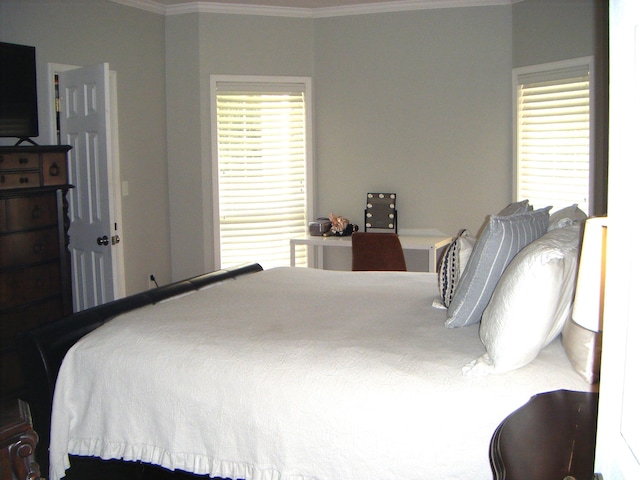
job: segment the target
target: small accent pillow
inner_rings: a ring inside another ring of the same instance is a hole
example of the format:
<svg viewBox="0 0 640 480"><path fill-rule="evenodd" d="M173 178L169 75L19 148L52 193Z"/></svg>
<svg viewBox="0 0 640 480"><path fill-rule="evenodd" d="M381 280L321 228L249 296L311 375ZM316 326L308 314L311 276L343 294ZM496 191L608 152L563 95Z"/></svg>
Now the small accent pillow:
<svg viewBox="0 0 640 480"><path fill-rule="evenodd" d="M438 273L439 287L439 291L444 306L448 307L459 282L460 277L464 271L476 241L465 228L454 239L444 252Z"/></svg>
<svg viewBox="0 0 640 480"><path fill-rule="evenodd" d="M562 344L573 367L585 381L591 384L599 383L600 375L600 360L602 344L602 332L594 332L584 328L577 324L572 320L568 320L565 325L562 331Z"/></svg>
<svg viewBox="0 0 640 480"><path fill-rule="evenodd" d="M513 257L524 247L547 232L550 206L542 209L506 216L491 216L472 252L471 256L448 308L448 317L444 325L449 328L466 326L479 322L484 311L502 274Z"/></svg>
<svg viewBox="0 0 640 480"><path fill-rule="evenodd" d="M494 373L501 373L522 367L536 358L539 352L559 335L570 315L576 281L579 245L581 235L579 225L554 230L532 242L516 255L503 274L483 315L480 327L480 337L487 351L484 361L491 365Z"/></svg>
<svg viewBox="0 0 640 480"><path fill-rule="evenodd" d="M550 231L559 228L561 228L586 221L587 215L579 208L577 204L572 205L559 210L550 215L548 230Z"/></svg>

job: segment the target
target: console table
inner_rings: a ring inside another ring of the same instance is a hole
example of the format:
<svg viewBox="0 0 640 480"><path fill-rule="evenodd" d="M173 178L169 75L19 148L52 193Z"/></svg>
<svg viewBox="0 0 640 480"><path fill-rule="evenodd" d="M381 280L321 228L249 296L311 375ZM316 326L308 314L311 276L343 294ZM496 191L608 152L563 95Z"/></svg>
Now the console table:
<svg viewBox="0 0 640 480"><path fill-rule="evenodd" d="M453 237L444 235L408 235L400 234L399 238L404 250L415 250L426 251L428 254L428 272L436 272L437 264L438 251L451 243ZM290 239L290 262L291 266L296 266L295 249L298 246L307 246L316 247L316 256L318 268L323 268L323 249L326 247L343 247L351 248L351 236L342 237L338 236L318 236L304 235L306 236Z"/></svg>
<svg viewBox="0 0 640 480"><path fill-rule="evenodd" d="M598 397L597 393L558 390L533 396L526 404L507 417L496 430L490 443L490 459L495 480L592 480L594 472L595 444Z"/></svg>

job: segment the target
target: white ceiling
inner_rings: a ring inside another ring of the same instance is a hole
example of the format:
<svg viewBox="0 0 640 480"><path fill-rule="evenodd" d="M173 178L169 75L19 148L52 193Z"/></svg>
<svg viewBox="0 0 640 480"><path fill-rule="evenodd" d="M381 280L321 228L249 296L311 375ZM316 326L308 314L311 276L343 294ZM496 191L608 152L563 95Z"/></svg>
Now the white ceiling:
<svg viewBox="0 0 640 480"><path fill-rule="evenodd" d="M307 17L317 17L347 15L422 9L511 4L522 0L111 0L114 2L166 15L201 12L286 16Z"/></svg>
<svg viewBox="0 0 640 480"><path fill-rule="evenodd" d="M376 3L389 2L389 0L210 0L197 2L193 0L156 0L156 2L167 6L172 6L191 3L215 3L222 4L262 6L282 7L293 8L321 8L343 6L362 5Z"/></svg>

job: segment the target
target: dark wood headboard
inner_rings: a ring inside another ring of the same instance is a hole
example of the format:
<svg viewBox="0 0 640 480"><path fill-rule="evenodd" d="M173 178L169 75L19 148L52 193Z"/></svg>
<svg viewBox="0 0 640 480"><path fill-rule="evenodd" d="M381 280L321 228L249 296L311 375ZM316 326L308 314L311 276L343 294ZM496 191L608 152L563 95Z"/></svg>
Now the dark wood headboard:
<svg viewBox="0 0 640 480"><path fill-rule="evenodd" d="M258 264L254 263L208 273L136 294L82 311L20 334L18 342L22 365L27 384L27 401L30 405L34 427L40 438L38 450L38 461L45 472L48 465L48 452L53 395L58 372L64 357L69 349L82 337L118 315L148 305L155 304L164 299L199 289L205 286L243 275L261 271L262 267Z"/></svg>

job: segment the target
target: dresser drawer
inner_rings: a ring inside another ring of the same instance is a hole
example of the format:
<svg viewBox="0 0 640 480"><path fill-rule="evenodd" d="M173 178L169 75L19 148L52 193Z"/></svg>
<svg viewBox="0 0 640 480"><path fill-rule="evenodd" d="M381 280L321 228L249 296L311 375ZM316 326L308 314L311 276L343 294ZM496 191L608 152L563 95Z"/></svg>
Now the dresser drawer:
<svg viewBox="0 0 640 480"><path fill-rule="evenodd" d="M17 334L61 318L65 316L62 296L55 296L50 298L18 308L0 314L0 349L13 345Z"/></svg>
<svg viewBox="0 0 640 480"><path fill-rule="evenodd" d="M35 152L11 152L9 153L0 153L0 170L36 169L40 169L40 154Z"/></svg>
<svg viewBox="0 0 640 480"><path fill-rule="evenodd" d="M24 265L40 262L57 258L59 255L59 245L57 228L51 228L49 229L18 234L11 234L0 236L0 267L4 267Z"/></svg>
<svg viewBox="0 0 640 480"><path fill-rule="evenodd" d="M12 198L6 199L3 203L6 210L6 222L0 223L0 231L4 230L8 232L23 230L57 224L57 201L55 192L46 195L30 196L18 198Z"/></svg>
<svg viewBox="0 0 640 480"><path fill-rule="evenodd" d="M9 350L0 350L0 379L3 392L12 392L17 390L22 387L22 376L20 359L17 352L13 349Z"/></svg>
<svg viewBox="0 0 640 480"><path fill-rule="evenodd" d="M66 153L59 152L61 153L51 153L43 154L42 161L42 176L43 186L63 185L68 183L67 166L67 157Z"/></svg>
<svg viewBox="0 0 640 480"><path fill-rule="evenodd" d="M12 173L0 172L0 188L3 189L30 188L40 187L40 175L38 171L26 171L24 172L14 172Z"/></svg>
<svg viewBox="0 0 640 480"><path fill-rule="evenodd" d="M61 290L60 265L56 262L18 270L9 272L0 273L0 303L3 309L11 308L58 294Z"/></svg>

